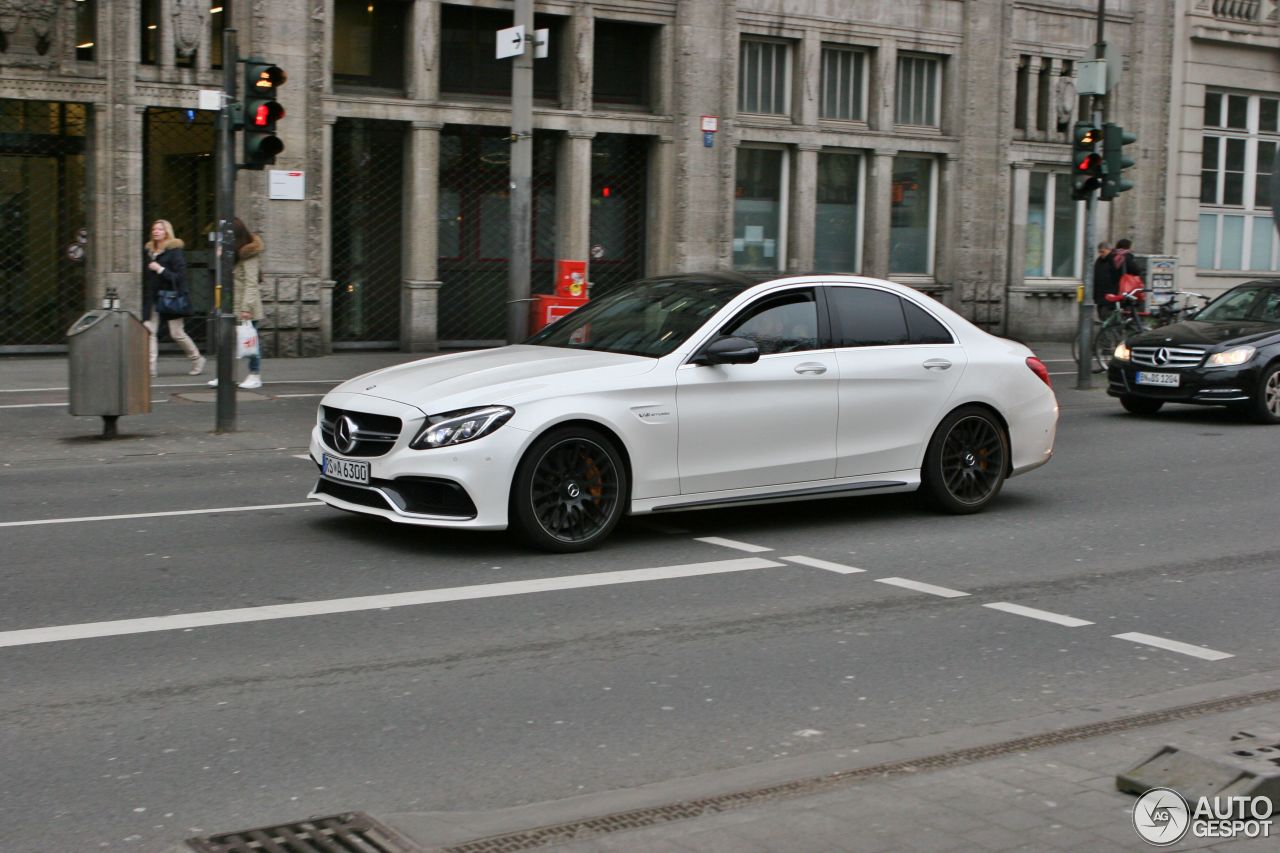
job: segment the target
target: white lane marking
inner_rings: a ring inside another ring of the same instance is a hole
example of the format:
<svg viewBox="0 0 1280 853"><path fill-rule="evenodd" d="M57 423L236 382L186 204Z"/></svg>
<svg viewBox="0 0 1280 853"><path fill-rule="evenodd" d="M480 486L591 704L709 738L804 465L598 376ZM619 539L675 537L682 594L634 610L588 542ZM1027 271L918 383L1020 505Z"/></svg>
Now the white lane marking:
<svg viewBox="0 0 1280 853"><path fill-rule="evenodd" d="M488 584L236 609L18 630L0 633L0 647L6 647L194 628L448 602L710 575L778 567L783 564L760 558L734 559L654 568L565 576Z"/></svg>
<svg viewBox="0 0 1280 853"><path fill-rule="evenodd" d="M311 461L311 458L309 454L296 454L292 456L294 458Z"/></svg>
<svg viewBox="0 0 1280 853"><path fill-rule="evenodd" d="M876 578L874 582L877 582L895 586L910 590L947 598L967 597L969 593L934 585L899 577Z"/></svg>
<svg viewBox="0 0 1280 853"><path fill-rule="evenodd" d="M718 537L702 537L694 540L708 544L725 547L751 553L769 552L775 549L770 548Z"/></svg>
<svg viewBox="0 0 1280 853"><path fill-rule="evenodd" d="M221 513L322 506L320 501L308 501L303 502L269 505L244 506L168 511L83 517L75 517L21 521L0 522L0 527L13 527L117 520Z"/></svg>
<svg viewBox="0 0 1280 853"><path fill-rule="evenodd" d="M1113 635L1113 637L1211 661L1221 660L1233 657L1234 655L1199 646L1138 632L1130 632L1122 634Z"/></svg>
<svg viewBox="0 0 1280 853"><path fill-rule="evenodd" d="M985 603L983 606L988 608L1044 621L1068 627L1078 627L1096 624L1090 621L1012 603L1008 602Z"/></svg>
<svg viewBox="0 0 1280 853"><path fill-rule="evenodd" d="M864 573L864 569L849 566L832 562L825 561L820 559L797 555L793 556L781 557L784 561L826 570L842 574Z"/></svg>

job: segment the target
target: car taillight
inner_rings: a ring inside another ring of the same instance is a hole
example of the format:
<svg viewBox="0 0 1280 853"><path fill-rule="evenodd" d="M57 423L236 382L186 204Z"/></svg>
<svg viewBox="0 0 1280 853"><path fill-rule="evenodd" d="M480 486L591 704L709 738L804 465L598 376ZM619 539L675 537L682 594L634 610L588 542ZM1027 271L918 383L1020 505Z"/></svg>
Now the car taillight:
<svg viewBox="0 0 1280 853"><path fill-rule="evenodd" d="M1047 368L1040 359L1033 356L1026 358L1026 363L1029 369L1034 373L1048 386L1052 389L1052 383Z"/></svg>

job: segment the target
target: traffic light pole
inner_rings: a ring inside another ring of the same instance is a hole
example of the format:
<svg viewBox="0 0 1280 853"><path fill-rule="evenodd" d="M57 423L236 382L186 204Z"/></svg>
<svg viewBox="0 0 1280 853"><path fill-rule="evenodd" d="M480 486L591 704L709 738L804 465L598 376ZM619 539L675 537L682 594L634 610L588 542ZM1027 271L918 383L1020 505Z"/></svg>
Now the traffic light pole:
<svg viewBox="0 0 1280 853"><path fill-rule="evenodd" d="M1086 200L1084 268L1082 300L1079 305L1078 327L1079 357L1077 364L1077 389L1087 390L1092 388L1093 342L1092 337L1093 321L1096 311L1094 291L1094 271L1096 260L1096 248L1097 190L1090 190ZM1106 57L1104 32L1105 24L1105 0L1098 0L1096 39L1097 57ZM1101 96L1093 95L1090 99L1092 123L1095 128L1102 126L1105 95Z"/></svg>
<svg viewBox="0 0 1280 853"><path fill-rule="evenodd" d="M218 119L218 140L217 231L215 277L215 315L217 342L217 381L215 433L235 432L236 428L236 386L233 380L235 331L233 272L234 262L231 223L234 216L234 196L236 164L231 104L236 100L237 48L237 30L229 28L223 33L223 102Z"/></svg>
<svg viewBox="0 0 1280 853"><path fill-rule="evenodd" d="M510 223L506 338L509 345L527 338L529 328L532 156L533 152L532 109L534 54L532 47L534 36L533 0L515 0L515 25L524 27L525 36L520 53L513 58L512 77L512 104L510 148Z"/></svg>

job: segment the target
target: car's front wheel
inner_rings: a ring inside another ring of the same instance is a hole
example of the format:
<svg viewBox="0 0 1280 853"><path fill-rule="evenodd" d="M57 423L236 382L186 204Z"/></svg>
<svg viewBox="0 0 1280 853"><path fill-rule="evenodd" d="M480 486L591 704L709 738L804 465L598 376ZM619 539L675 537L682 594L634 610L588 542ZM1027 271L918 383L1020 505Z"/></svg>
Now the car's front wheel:
<svg viewBox="0 0 1280 853"><path fill-rule="evenodd" d="M623 513L628 488L627 474L620 454L611 440L597 430L587 427L565 427L552 430L535 442L522 459L513 482L511 514L520 534L536 547L555 552L575 552L593 549L611 533Z"/></svg>
<svg viewBox="0 0 1280 853"><path fill-rule="evenodd" d="M927 495L935 506L950 513L963 514L976 512L984 508L999 492L1005 479L1008 465L1009 443L1003 427L991 412L979 407L967 405L949 414L937 428L926 451L922 473L922 482Z"/></svg>
<svg viewBox="0 0 1280 853"><path fill-rule="evenodd" d="M1251 415L1254 420L1261 423L1271 424L1280 423L1280 363L1270 365L1264 369L1256 392L1251 403Z"/></svg>
<svg viewBox="0 0 1280 853"><path fill-rule="evenodd" d="M1147 416L1155 414L1162 408L1164 401L1127 395L1120 396L1121 405L1127 411L1133 414Z"/></svg>

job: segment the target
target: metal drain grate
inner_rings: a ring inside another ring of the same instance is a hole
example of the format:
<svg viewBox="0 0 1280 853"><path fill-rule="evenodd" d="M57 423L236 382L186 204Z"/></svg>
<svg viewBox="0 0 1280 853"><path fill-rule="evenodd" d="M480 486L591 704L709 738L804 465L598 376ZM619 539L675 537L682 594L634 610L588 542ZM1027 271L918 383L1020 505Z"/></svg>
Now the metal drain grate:
<svg viewBox="0 0 1280 853"><path fill-rule="evenodd" d="M352 812L331 816L314 818L285 824L187 839L186 845L198 853L420 853L422 848L392 829L362 812Z"/></svg>

